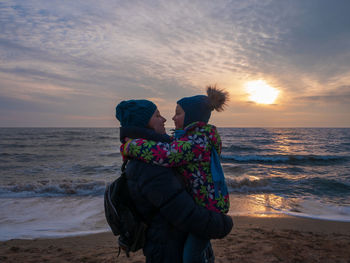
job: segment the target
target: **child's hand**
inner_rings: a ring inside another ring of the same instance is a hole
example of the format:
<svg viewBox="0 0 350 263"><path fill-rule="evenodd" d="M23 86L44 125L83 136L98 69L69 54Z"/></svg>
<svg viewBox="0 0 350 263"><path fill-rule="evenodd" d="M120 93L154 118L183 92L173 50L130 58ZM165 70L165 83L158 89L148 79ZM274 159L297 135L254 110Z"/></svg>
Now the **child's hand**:
<svg viewBox="0 0 350 263"><path fill-rule="evenodd" d="M120 154L121 152L123 162L126 161L127 157L123 155L125 154L123 154L124 152L125 143L123 143L122 145L121 143L120 150Z"/></svg>
<svg viewBox="0 0 350 263"><path fill-rule="evenodd" d="M130 143L133 140L130 138L126 137L124 138L125 142L126 143L123 143L120 147L120 152L122 156L124 162L128 157L128 153L127 155L128 149L128 147Z"/></svg>

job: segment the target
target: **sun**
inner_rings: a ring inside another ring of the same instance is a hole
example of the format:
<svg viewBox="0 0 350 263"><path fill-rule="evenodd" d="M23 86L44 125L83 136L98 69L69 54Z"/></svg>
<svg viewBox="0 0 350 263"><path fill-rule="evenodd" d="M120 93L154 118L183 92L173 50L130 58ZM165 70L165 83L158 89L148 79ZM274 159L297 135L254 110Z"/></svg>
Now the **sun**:
<svg viewBox="0 0 350 263"><path fill-rule="evenodd" d="M250 95L249 98L252 101L261 104L273 104L277 98L278 97L279 91L276 89L267 84L265 81L261 80L258 80L254 81L246 82L245 87L246 92Z"/></svg>

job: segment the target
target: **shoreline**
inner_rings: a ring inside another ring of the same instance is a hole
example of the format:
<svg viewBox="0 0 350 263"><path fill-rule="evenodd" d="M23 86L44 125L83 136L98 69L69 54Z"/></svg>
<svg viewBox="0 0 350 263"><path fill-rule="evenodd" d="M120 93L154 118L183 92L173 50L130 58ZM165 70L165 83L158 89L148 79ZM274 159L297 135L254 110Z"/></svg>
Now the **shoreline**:
<svg viewBox="0 0 350 263"><path fill-rule="evenodd" d="M350 222L329 221L281 215L271 216L233 216L235 225L230 234L223 239L217 240L211 240L216 258L216 262L345 262L349 262L350 256ZM128 259L123 253L117 258L118 250L116 240L112 232L79 236L59 238L43 238L30 240L22 239L16 239L0 242L0 262L111 262L130 262L135 263L146 262L141 250L133 254Z"/></svg>

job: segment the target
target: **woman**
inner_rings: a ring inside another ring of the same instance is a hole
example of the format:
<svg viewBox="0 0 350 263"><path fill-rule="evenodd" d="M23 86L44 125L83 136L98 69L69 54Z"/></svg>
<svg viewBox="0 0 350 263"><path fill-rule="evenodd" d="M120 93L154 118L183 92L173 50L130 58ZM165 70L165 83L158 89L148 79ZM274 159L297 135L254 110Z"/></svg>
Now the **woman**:
<svg viewBox="0 0 350 263"><path fill-rule="evenodd" d="M210 86L207 89L207 96L201 95L183 98L178 101L175 114L173 118L176 127L175 138L171 143L165 142L157 142L140 139L129 141L122 147L124 156L139 159L147 163L152 163L167 167L177 167L179 172L186 181L189 191L198 205L203 206L210 210L220 213L227 213L229 208L229 197L218 154L221 152L221 140L219 135L215 126L208 124L212 110L222 111L225 103L228 99L228 93L221 90ZM183 259L183 263L199 262L206 248L210 246L209 240L190 234L187 239L185 245Z"/></svg>
<svg viewBox="0 0 350 263"><path fill-rule="evenodd" d="M143 216L149 227L145 246L143 250L146 257L146 262L182 262L184 243L189 233L206 240L213 238L221 238L225 236L231 231L233 224L232 219L226 215L217 213L204 208L195 203L187 191L182 183L182 179L177 176L173 169L154 165L137 160L130 160L126 168L129 190L132 196L138 212ZM121 102L116 109L116 116L122 126L120 130L121 139L122 143L126 137L133 138L141 138L164 142L169 141L169 137L165 133L164 124L166 120L162 117L154 104L147 100L131 100Z"/></svg>

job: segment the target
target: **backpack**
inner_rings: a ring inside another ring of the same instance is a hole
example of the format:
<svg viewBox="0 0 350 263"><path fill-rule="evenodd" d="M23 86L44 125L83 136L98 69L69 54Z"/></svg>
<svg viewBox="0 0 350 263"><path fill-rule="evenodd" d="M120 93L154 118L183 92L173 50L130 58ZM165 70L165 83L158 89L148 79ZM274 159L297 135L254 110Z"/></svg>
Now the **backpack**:
<svg viewBox="0 0 350 263"><path fill-rule="evenodd" d="M105 217L114 235L118 237L119 250L118 257L122 248L125 252L128 258L129 256L129 252L134 252L144 247L146 237L147 225L137 211L131 198L127 183L127 178L125 168L127 161L125 161L121 167L122 172L121 176L106 187L104 198Z"/></svg>

